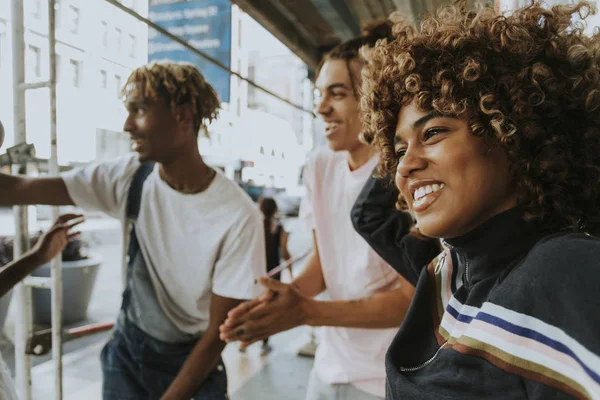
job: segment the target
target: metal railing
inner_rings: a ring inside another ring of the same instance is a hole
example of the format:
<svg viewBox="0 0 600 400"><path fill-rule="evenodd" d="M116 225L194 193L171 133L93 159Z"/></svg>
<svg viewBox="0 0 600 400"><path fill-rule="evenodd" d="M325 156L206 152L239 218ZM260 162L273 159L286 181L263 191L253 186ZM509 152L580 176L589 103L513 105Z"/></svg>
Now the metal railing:
<svg viewBox="0 0 600 400"><path fill-rule="evenodd" d="M15 288L17 315L15 334L15 351L17 392L21 400L31 400L31 353L28 349L28 343L33 335L32 324L32 302L31 291L32 287L50 288L52 317L51 325L52 341L52 352L54 367L54 399L62 399L62 280L61 258L60 254L51 262L51 278L27 278ZM27 143L25 92L48 87L50 94L50 142L51 156L49 160L50 175L58 176L57 147L56 87L56 65L55 0L48 0L49 80L45 82L27 83L25 79L25 46L24 5L22 0L12 0L13 76L14 120L14 137L16 145ZM16 218L14 256L18 257L26 251L29 245L29 235L26 206L15 207ZM27 174L28 164L12 165L13 174ZM52 214L54 219L58 218L59 211L58 207L52 207Z"/></svg>

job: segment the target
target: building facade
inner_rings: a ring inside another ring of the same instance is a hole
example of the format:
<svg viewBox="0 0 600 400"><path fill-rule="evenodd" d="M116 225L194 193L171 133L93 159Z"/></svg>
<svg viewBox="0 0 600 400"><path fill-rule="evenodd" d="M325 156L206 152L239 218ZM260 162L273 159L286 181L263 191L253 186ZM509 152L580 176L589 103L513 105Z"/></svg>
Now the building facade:
<svg viewBox="0 0 600 400"><path fill-rule="evenodd" d="M58 153L60 164L91 161L102 155L102 147L106 141L103 135L114 136L121 131L125 116L120 90L132 69L146 63L148 27L103 0L56 0L57 106ZM49 76L48 5L47 0L23 0L24 13L26 82L47 81ZM0 6L0 92L8 94L0 98L0 118L7 129L7 145L11 145L13 140L12 67L12 34L10 1L1 1ZM50 154L50 105L48 88L27 91L26 102L26 126L28 141L34 143L39 158L48 158ZM145 0L122 0L123 4L146 16L149 6ZM118 138L126 146L127 138Z"/></svg>
<svg viewBox="0 0 600 400"><path fill-rule="evenodd" d="M130 151L129 137L121 131L127 114L119 92L133 68L147 64L149 32L147 26L103 0L56 0L57 105L58 153L60 165L65 165L115 157ZM231 102L222 106L221 118L209 127L210 136L199 140L200 150L209 163L222 167L232 179L252 179L266 186L284 187L296 185L306 153L313 147L315 130L311 116L257 89L235 76L231 76ZM232 69L285 98L308 109L312 108L312 85L307 76L307 67L294 54L235 5L232 9L231 61ZM24 0L26 82L46 81L49 76L48 21L48 2L44 0ZM7 129L7 146L13 145L12 48L11 1L1 1L0 6L0 90L7 95L0 97L0 118ZM28 91L26 98L27 139L36 146L38 158L50 158L50 106L48 88ZM122 0L123 4L144 16L149 14L148 0Z"/></svg>

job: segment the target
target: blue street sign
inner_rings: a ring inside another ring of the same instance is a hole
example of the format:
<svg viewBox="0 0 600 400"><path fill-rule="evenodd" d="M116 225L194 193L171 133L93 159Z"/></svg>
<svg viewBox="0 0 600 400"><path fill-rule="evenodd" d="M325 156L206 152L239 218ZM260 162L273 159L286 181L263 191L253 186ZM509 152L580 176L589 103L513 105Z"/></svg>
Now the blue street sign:
<svg viewBox="0 0 600 400"><path fill-rule="evenodd" d="M149 10L149 19L189 43L194 47L222 63L229 68L231 64L231 0L151 0ZM149 33L149 61L168 60L193 63L200 70L210 84L215 88L222 102L229 102L230 96L230 77L228 72L223 70L168 38L150 28Z"/></svg>

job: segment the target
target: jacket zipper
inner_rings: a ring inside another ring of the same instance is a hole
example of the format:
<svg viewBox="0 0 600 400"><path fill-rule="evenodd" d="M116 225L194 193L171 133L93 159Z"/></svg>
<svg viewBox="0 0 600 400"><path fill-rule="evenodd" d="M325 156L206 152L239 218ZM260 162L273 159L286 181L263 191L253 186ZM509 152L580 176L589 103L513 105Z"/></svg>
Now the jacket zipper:
<svg viewBox="0 0 600 400"><path fill-rule="evenodd" d="M418 365L411 367L407 367L399 366L399 372L415 372L420 370L426 367L434 361L442 349L447 345L448 341L447 340L441 344L441 345L433 355L433 356L424 362ZM468 260L465 256L465 278L463 283L467 289L470 287L469 268ZM455 251L458 257L458 253L457 249L442 239L442 244L448 248ZM444 259L441 260L443 264Z"/></svg>
<svg viewBox="0 0 600 400"><path fill-rule="evenodd" d="M447 342L446 340L437 350L432 357L427 360L424 362L416 366L410 367L404 367L400 366L399 369L402 372L415 372L424 368L433 362L440 352L445 346L446 346Z"/></svg>
<svg viewBox="0 0 600 400"><path fill-rule="evenodd" d="M469 290L471 286L469 275L469 267L468 258L465 257L465 274L467 290Z"/></svg>
<svg viewBox="0 0 600 400"><path fill-rule="evenodd" d="M465 255L465 275L463 283L468 291L469 288L470 290L471 285L469 273L469 266L468 259ZM457 249L448 243L443 239L441 240L443 244L443 245L453 250L457 253L457 259L459 259L458 254L459 256L459 253Z"/></svg>

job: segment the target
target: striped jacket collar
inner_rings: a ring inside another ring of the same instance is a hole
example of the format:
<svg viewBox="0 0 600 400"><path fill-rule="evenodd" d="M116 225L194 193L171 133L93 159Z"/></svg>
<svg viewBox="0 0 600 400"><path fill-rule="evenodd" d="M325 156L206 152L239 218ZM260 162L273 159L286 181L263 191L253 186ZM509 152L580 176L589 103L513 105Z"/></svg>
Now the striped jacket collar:
<svg viewBox="0 0 600 400"><path fill-rule="evenodd" d="M522 207L515 207L493 217L472 231L460 237L443 240L447 245L455 250L457 260L467 271L463 271L466 285L471 286L483 280L496 276L501 270L506 268L508 262L516 259L521 255L526 253L543 235L541 229L533 223L524 221Z"/></svg>

